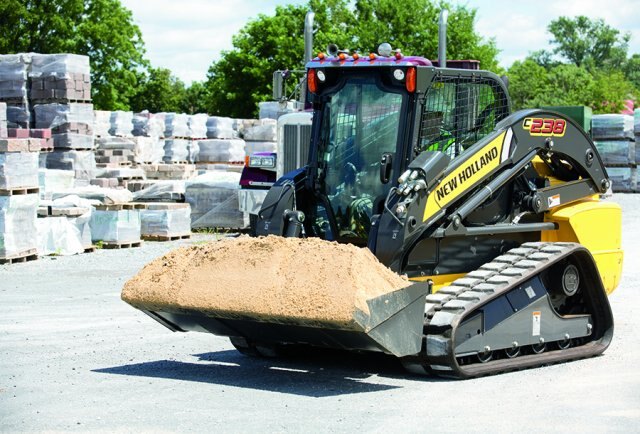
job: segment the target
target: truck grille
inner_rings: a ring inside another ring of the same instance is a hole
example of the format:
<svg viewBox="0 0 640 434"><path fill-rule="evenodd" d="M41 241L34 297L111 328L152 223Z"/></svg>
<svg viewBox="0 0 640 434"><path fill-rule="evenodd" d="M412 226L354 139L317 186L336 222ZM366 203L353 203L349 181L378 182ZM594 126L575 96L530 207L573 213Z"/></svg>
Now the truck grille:
<svg viewBox="0 0 640 434"><path fill-rule="evenodd" d="M284 168L284 174L301 167L307 164L309 152L311 133L311 125L284 125L283 155L277 158L283 158Z"/></svg>

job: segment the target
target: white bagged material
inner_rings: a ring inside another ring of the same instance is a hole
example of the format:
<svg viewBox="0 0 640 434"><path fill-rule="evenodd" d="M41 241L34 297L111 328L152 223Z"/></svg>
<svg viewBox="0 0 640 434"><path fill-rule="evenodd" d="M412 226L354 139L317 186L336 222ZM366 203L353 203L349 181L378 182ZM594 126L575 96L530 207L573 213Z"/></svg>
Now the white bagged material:
<svg viewBox="0 0 640 434"><path fill-rule="evenodd" d="M253 141L245 141L245 155L249 156L254 153L259 152L270 152L274 153L277 152L277 142Z"/></svg>
<svg viewBox="0 0 640 434"><path fill-rule="evenodd" d="M78 254L83 252L85 248L83 244L82 234L79 228L72 222L70 218L62 216L63 217L49 217L37 219L38 240L38 255L60 255L64 256Z"/></svg>
<svg viewBox="0 0 640 434"><path fill-rule="evenodd" d="M110 118L110 128L109 133L114 136L127 137L132 136L133 126L133 112L127 111L112 111Z"/></svg>
<svg viewBox="0 0 640 434"><path fill-rule="evenodd" d="M36 249L38 244L37 239L36 217L39 198L37 194L26 194L28 195L0 196L0 258L6 258L22 254L32 249Z"/></svg>
<svg viewBox="0 0 640 434"><path fill-rule="evenodd" d="M189 130L188 137L195 139L201 139L207 137L207 122L208 114L195 114L188 116L188 124Z"/></svg>
<svg viewBox="0 0 640 434"><path fill-rule="evenodd" d="M69 170L74 171L76 179L83 180L89 180L93 178L96 171L95 155L93 151L79 150L54 150L46 155L46 169Z"/></svg>
<svg viewBox="0 0 640 434"><path fill-rule="evenodd" d="M238 172L207 172L185 183L185 199L191 206L191 228L225 228L238 229L245 228L249 225L248 214L239 211L238 195L240 176Z"/></svg>
<svg viewBox="0 0 640 434"><path fill-rule="evenodd" d="M133 201L140 201L144 202L153 201L171 201L180 199L184 200L185 186L185 180L158 180L152 185L139 191L133 192Z"/></svg>
<svg viewBox="0 0 640 434"><path fill-rule="evenodd" d="M110 135L109 131L111 127L111 111L94 111L94 132L96 137L104 137Z"/></svg>
<svg viewBox="0 0 640 434"><path fill-rule="evenodd" d="M243 138L248 141L270 141L275 142L277 139L277 121L273 119L262 119L259 125L244 129Z"/></svg>
<svg viewBox="0 0 640 434"><path fill-rule="evenodd" d="M238 134L236 130L234 130L234 120L230 118L224 117L211 116L207 118L206 129L207 127L207 133L206 137L214 139L230 139L237 138Z"/></svg>
<svg viewBox="0 0 640 434"><path fill-rule="evenodd" d="M186 114L178 113L164 113L165 125L164 137L181 137L185 138L188 137L189 131L188 122L188 118Z"/></svg>
<svg viewBox="0 0 640 434"><path fill-rule="evenodd" d="M75 172L70 170L45 169L41 168L38 171L40 194L41 199L47 199L52 197L53 192L62 191L73 188L75 177Z"/></svg>
<svg viewBox="0 0 640 434"><path fill-rule="evenodd" d="M629 115L617 114L601 114L592 116L592 136L594 140L615 139L621 139L628 138L633 139L634 123L634 117Z"/></svg>
<svg viewBox="0 0 640 434"><path fill-rule="evenodd" d="M224 139L210 139L198 141L199 152L197 162L204 162L218 163L223 162L233 162L244 161L245 151L245 142L241 139L232 139L228 140Z"/></svg>
<svg viewBox="0 0 640 434"><path fill-rule="evenodd" d="M75 74L90 74L90 66L89 57L84 55L70 54L32 54L32 65L28 76L37 78L42 77L70 78Z"/></svg>
<svg viewBox="0 0 640 434"><path fill-rule="evenodd" d="M90 225L91 225L92 240L95 242L99 241L115 243L128 243L140 241L141 233L140 209L133 210L101 210L97 209L92 212Z"/></svg>
<svg viewBox="0 0 640 434"><path fill-rule="evenodd" d="M169 237L187 235L191 233L191 210L189 204L149 204L149 208L141 211L141 234L144 236Z"/></svg>
<svg viewBox="0 0 640 434"><path fill-rule="evenodd" d="M183 139L177 139L174 138L170 139L165 139L164 144L164 153L163 162L178 162L182 161L186 162L189 161L190 154L189 149L189 140Z"/></svg>
<svg viewBox="0 0 640 434"><path fill-rule="evenodd" d="M38 187L38 177L39 155L37 152L18 152L14 153L0 153L0 189L7 190L21 188L34 188Z"/></svg>
<svg viewBox="0 0 640 434"><path fill-rule="evenodd" d="M635 142L628 140L596 140L594 142L603 162L605 166L614 165L627 165L635 163Z"/></svg>
<svg viewBox="0 0 640 434"><path fill-rule="evenodd" d="M125 189L115 189L103 188L96 186L87 186L83 187L75 187L75 188L60 192L53 192L52 197L56 203L61 203L61 199L69 200L69 196L75 197L76 196L90 201L94 204L110 205L128 203L132 201L133 197L132 193Z"/></svg>

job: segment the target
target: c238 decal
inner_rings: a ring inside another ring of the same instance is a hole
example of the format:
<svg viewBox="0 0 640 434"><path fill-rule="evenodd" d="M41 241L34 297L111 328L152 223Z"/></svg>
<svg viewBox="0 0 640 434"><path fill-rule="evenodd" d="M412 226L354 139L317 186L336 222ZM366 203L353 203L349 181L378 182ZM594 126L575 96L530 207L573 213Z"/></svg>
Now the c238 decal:
<svg viewBox="0 0 640 434"><path fill-rule="evenodd" d="M523 129L528 130L531 136L560 137L564 136L566 129L566 121L562 119L546 118L534 118L525 118L523 122Z"/></svg>

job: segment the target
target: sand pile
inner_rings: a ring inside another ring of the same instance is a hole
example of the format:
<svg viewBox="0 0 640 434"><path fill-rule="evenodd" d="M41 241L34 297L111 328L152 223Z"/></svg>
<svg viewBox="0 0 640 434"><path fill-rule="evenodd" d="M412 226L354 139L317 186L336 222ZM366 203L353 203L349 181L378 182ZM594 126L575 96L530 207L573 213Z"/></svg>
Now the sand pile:
<svg viewBox="0 0 640 434"><path fill-rule="evenodd" d="M269 236L257 238L244 237L177 249L147 264L136 276L126 283L122 292L122 299L135 307L150 309L175 308L194 309L229 317L240 315L265 320L299 320L306 324L329 322L343 324L349 324L356 307L368 314L366 300L409 286L410 282L382 265L368 249L313 238L305 239Z"/></svg>

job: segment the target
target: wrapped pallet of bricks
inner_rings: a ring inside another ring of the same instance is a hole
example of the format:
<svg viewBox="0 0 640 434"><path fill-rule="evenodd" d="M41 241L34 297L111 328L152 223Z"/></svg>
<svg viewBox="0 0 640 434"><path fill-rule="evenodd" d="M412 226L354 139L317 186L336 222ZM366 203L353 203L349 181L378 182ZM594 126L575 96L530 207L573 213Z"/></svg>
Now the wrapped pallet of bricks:
<svg viewBox="0 0 640 434"><path fill-rule="evenodd" d="M90 226L91 214L91 206L88 200L73 195L65 198L41 203L38 209L37 227L38 231L38 254L43 255L60 255L64 256L78 254L93 249Z"/></svg>
<svg viewBox="0 0 640 434"><path fill-rule="evenodd" d="M192 139L202 139L207 137L207 126L208 114L195 114L193 115L188 115L188 137Z"/></svg>
<svg viewBox="0 0 640 434"><path fill-rule="evenodd" d="M617 192L636 192L636 143L634 139L634 116L619 114L593 115L592 122L592 134L595 144L604 163L612 183L612 191Z"/></svg>
<svg viewBox="0 0 640 434"><path fill-rule="evenodd" d="M40 168L38 171L40 199L52 199L54 192L60 192L72 189L75 185L75 172L71 170L63 170Z"/></svg>
<svg viewBox="0 0 640 434"><path fill-rule="evenodd" d="M238 137L238 132L234 128L234 120L230 118L226 117L211 116L207 118L206 128L207 128L206 138L211 139L233 139Z"/></svg>
<svg viewBox="0 0 640 434"><path fill-rule="evenodd" d="M105 248L118 248L139 247L141 244L141 229L140 210L141 206L134 204L117 204L113 205L97 205L91 215L91 227L92 239L94 243L99 243Z"/></svg>
<svg viewBox="0 0 640 434"><path fill-rule="evenodd" d="M165 122L164 138L189 138L188 115L180 113L163 113Z"/></svg>
<svg viewBox="0 0 640 434"><path fill-rule="evenodd" d="M185 180L147 180L136 183L132 182L127 186L133 193L133 201L138 202L184 202L185 184Z"/></svg>
<svg viewBox="0 0 640 434"><path fill-rule="evenodd" d="M93 133L94 118L93 105L85 103L71 103L67 104L55 103L49 104L38 104L34 106L35 120L36 128L51 128L54 146L55 150L91 150L95 148Z"/></svg>
<svg viewBox="0 0 640 434"><path fill-rule="evenodd" d="M134 161L135 145L132 138L110 136L106 137L102 137L96 140L97 149L95 152L95 157L97 168L109 168L125 166L131 166Z"/></svg>
<svg viewBox="0 0 640 434"><path fill-rule="evenodd" d="M0 102L0 138L3 138L8 137L7 113L7 107L6 103L2 102Z"/></svg>
<svg viewBox="0 0 640 434"><path fill-rule="evenodd" d="M133 112L127 111L112 111L110 119L110 129L109 131L110 135L118 137L132 137L133 127Z"/></svg>
<svg viewBox="0 0 640 434"><path fill-rule="evenodd" d="M207 139L198 141L199 150L197 162L201 163L218 164L222 163L223 164L243 162L245 155L245 141L241 139Z"/></svg>
<svg viewBox="0 0 640 434"><path fill-rule="evenodd" d="M136 136L157 137L164 138L165 130L165 113L152 114L147 111L144 111L139 113L135 113L132 120L133 126L133 135Z"/></svg>
<svg viewBox="0 0 640 434"><path fill-rule="evenodd" d="M63 170L73 171L75 180L75 186L85 186L89 185L90 180L94 178L96 171L95 152L88 150L55 150L45 156L44 163L44 167L48 169Z"/></svg>
<svg viewBox="0 0 640 434"><path fill-rule="evenodd" d="M73 54L33 54L32 59L32 65L29 74L31 81L31 90L30 99L36 103L47 103L58 102L62 103L79 102L91 102L91 88L90 65L88 56Z"/></svg>
<svg viewBox="0 0 640 434"><path fill-rule="evenodd" d="M639 142L640 144L640 108L634 109L634 133L636 145L635 150L635 158L636 164L640 163L640 147Z"/></svg>
<svg viewBox="0 0 640 434"><path fill-rule="evenodd" d="M143 239L151 241L169 241L179 239L189 238L191 233L191 212L189 204L183 203L148 203L146 208L140 211L141 215L141 231Z"/></svg>
<svg viewBox="0 0 640 434"><path fill-rule="evenodd" d="M164 142L164 152L163 161L166 163L190 163L191 145L190 140L181 138L166 138Z"/></svg>
<svg viewBox="0 0 640 434"><path fill-rule="evenodd" d="M32 194L4 195L0 190L0 264L16 262L21 262L28 260L37 259L37 227L36 222L39 199L37 192Z"/></svg>
<svg viewBox="0 0 640 434"><path fill-rule="evenodd" d="M134 152L134 162L141 164L150 164L162 162L165 155L164 148L165 143L164 138L165 122L163 114L153 114L146 111L133 114L133 132L134 138L131 140L135 143Z"/></svg>
<svg viewBox="0 0 640 434"><path fill-rule="evenodd" d="M30 106L28 98L28 72L31 65L31 54L11 54L7 55L0 55L0 101L5 102L7 106L7 115L8 127L13 128L29 128L31 125L31 115Z"/></svg>
<svg viewBox="0 0 640 434"><path fill-rule="evenodd" d="M268 101L264 102L260 102L258 105L259 107L259 119L272 119L277 120L280 116L284 114L289 113L295 110L295 102L288 101L283 103L276 101Z"/></svg>
<svg viewBox="0 0 640 434"><path fill-rule="evenodd" d="M100 111L96 110L94 113L94 134L96 138L106 137L110 136L111 122L111 111Z"/></svg>
<svg viewBox="0 0 640 434"><path fill-rule="evenodd" d="M160 163L158 164L144 164L139 166L144 172L147 179L160 180L187 180L193 178L197 172L194 164L172 164Z"/></svg>
<svg viewBox="0 0 640 434"><path fill-rule="evenodd" d="M249 226L249 215L239 210L239 202L238 197L240 174L232 172L213 171L199 176L185 183L185 201L191 205L191 228L210 228L243 229Z"/></svg>
<svg viewBox="0 0 640 434"><path fill-rule="evenodd" d="M254 153L259 152L276 152L277 146L277 121L268 118L259 120L254 126L249 127L245 126L243 133L243 137L245 141L245 154L249 156Z"/></svg>

